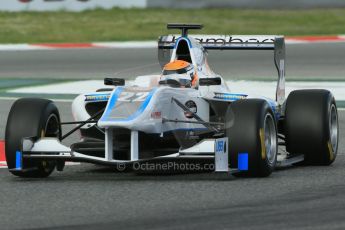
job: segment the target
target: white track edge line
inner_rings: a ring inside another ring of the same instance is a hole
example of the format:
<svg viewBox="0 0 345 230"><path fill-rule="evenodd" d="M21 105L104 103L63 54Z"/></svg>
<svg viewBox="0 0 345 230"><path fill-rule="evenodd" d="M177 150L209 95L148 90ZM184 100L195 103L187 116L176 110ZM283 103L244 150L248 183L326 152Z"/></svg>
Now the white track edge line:
<svg viewBox="0 0 345 230"><path fill-rule="evenodd" d="M23 97L0 97L0 100L4 100L2 101L9 100L16 100L21 98ZM56 102L65 102L68 103L66 102L71 102L74 100L72 99L49 99Z"/></svg>

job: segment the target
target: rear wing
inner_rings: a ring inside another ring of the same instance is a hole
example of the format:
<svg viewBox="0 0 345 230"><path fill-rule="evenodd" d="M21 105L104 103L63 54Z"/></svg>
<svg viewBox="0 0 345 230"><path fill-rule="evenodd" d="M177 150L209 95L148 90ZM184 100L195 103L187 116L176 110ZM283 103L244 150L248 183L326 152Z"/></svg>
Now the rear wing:
<svg viewBox="0 0 345 230"><path fill-rule="evenodd" d="M250 49L254 50L259 49L269 50L273 50L275 46L275 41L280 38L284 39L284 36L260 35L252 35L254 36L248 35L188 35L189 38L193 38L199 43L206 49L214 50L221 49L219 50L234 49ZM176 41L181 35L167 35L159 37L158 44L159 48L168 49L173 49Z"/></svg>
<svg viewBox="0 0 345 230"><path fill-rule="evenodd" d="M199 35L188 35L188 38L193 38L198 43L206 50L274 50L274 61L278 74L278 80L276 92L276 100L280 106L285 102L285 41L283 36L267 35ZM158 44L158 51L159 59L166 58L170 51L168 51L174 49L176 41L182 35L168 35L159 37Z"/></svg>

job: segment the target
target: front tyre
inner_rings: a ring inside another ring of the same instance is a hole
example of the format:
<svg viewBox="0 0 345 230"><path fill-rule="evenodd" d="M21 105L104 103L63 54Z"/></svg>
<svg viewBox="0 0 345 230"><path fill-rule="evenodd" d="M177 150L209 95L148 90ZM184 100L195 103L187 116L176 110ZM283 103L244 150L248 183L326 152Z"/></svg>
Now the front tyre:
<svg viewBox="0 0 345 230"><path fill-rule="evenodd" d="M22 166L23 170L19 171L14 171L16 164L16 152L22 150L22 139L26 137L34 137L38 138L45 137L50 137L61 138L60 116L57 108L53 102L49 100L36 98L25 98L15 101L11 108L6 126L5 141L5 151L7 164L10 171L13 174L20 177L46 177L50 175L56 166L56 161L36 160L23 159Z"/></svg>
<svg viewBox="0 0 345 230"><path fill-rule="evenodd" d="M248 99L244 100L238 100L229 105L226 114L226 135L229 140L229 153L230 167L234 168L238 168L238 154L243 153L248 153L248 171L243 171L234 175L242 176L265 177L270 175L274 169L276 164L278 147L277 142L277 129L275 116L270 106L265 100L257 99Z"/></svg>

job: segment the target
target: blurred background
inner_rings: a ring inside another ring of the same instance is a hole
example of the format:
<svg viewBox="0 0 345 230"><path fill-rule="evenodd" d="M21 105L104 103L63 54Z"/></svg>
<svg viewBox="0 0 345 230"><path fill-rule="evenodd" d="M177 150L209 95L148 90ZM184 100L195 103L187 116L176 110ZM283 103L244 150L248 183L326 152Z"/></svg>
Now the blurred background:
<svg viewBox="0 0 345 230"><path fill-rule="evenodd" d="M90 90L93 82L86 83L77 90L73 86L69 88L64 85L56 86L65 82L77 82L83 80L98 80L98 87L104 77L116 76L132 80L138 75L160 73L157 56L157 36L180 32L167 30L165 24L175 22L204 24L202 31L192 31L190 33L232 35L239 34L262 35L284 35L286 39L286 82L302 82L301 85L311 87L324 87L334 90L340 104L345 106L345 95L339 93L344 86L345 66L345 1L333 0L240 0L130 0L126 1L118 0L0 0L0 97L41 96L58 99L71 99L83 89ZM254 80L253 90L258 87L257 81L266 82L263 91L269 92L267 96L274 97L274 86L277 75L273 62L273 53L268 51L209 51L209 63L215 72L222 75L237 92ZM49 84L50 88L31 88Z"/></svg>
<svg viewBox="0 0 345 230"><path fill-rule="evenodd" d="M0 7L0 96L16 96L31 95L36 89L22 90L22 88L41 85L84 80L100 80L107 76L116 76L132 80L138 75L160 72L157 57L157 36L180 32L178 31L167 31L165 24L175 22L204 24L202 31L192 31L191 33L231 35L240 34L263 35L284 35L286 39L286 81L308 81L310 86L314 85L310 82L333 82L333 86L325 85L339 91L343 85L335 82L344 80L345 72L345 1L333 0L240 0L131 0L127 1L117 0L1 0ZM214 71L220 74L229 81L256 81L275 82L277 74L273 64L273 53L265 51L209 51L209 61ZM64 95L54 93L44 96L56 98L68 97ZM72 98L81 91L70 90L68 98ZM339 102L345 100L345 95L340 95Z"/></svg>
<svg viewBox="0 0 345 230"><path fill-rule="evenodd" d="M166 33L165 23L171 22L200 23L206 25L202 33L213 34L272 34L295 35L328 35L345 34L345 1L339 0L292 0L288 1L276 0L194 0L131 0L127 1L115 0L1 0L0 7L0 16L1 30L0 43L75 42L106 41L154 40L160 35Z"/></svg>

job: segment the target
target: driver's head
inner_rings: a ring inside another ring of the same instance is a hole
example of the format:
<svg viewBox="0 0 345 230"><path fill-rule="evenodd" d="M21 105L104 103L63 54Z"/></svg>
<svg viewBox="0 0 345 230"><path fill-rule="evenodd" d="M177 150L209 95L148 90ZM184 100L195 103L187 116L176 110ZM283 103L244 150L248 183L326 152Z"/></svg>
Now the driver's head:
<svg viewBox="0 0 345 230"><path fill-rule="evenodd" d="M161 80L174 80L179 82L182 88L183 87L191 87L193 81L195 77L195 72L194 67L191 63L181 60L176 60L174 61L166 64L163 69Z"/></svg>

